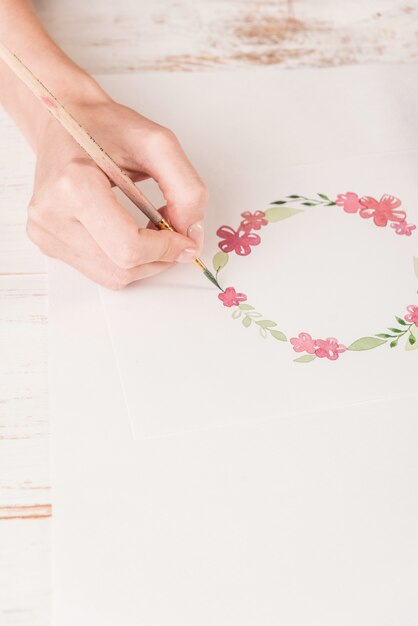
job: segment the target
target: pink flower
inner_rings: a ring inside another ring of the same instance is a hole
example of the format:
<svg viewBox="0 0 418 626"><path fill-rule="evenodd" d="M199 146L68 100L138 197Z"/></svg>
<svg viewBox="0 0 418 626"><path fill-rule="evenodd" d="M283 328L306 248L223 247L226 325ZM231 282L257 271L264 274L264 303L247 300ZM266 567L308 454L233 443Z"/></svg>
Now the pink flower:
<svg viewBox="0 0 418 626"><path fill-rule="evenodd" d="M336 199L335 203L343 208L345 212L350 213L356 213L361 207L360 201L358 195L352 192L348 192L345 194L339 194Z"/></svg>
<svg viewBox="0 0 418 626"><path fill-rule="evenodd" d="M410 305L406 307L408 312L409 312L404 318L406 321L414 324L418 327L418 306L414 305Z"/></svg>
<svg viewBox="0 0 418 626"><path fill-rule="evenodd" d="M307 333L301 332L298 336L290 339L290 343L291 343L295 352L301 352L305 351L310 354L315 354L315 340L311 336L311 335Z"/></svg>
<svg viewBox="0 0 418 626"><path fill-rule="evenodd" d="M395 210L401 205L401 201L396 197L388 195L383 195L379 201L372 197L365 197L361 198L360 203L362 208L360 210L360 216L364 218L373 218L375 225L385 227L389 221L400 223L406 219L406 212Z"/></svg>
<svg viewBox="0 0 418 626"><path fill-rule="evenodd" d="M264 220L265 214L263 211L257 211L253 214L248 211L241 214L244 219L241 222L241 226L249 227L249 229L256 230L260 230L262 226L266 225L269 223L265 218Z"/></svg>
<svg viewBox="0 0 418 626"><path fill-rule="evenodd" d="M242 302L247 301L247 296L242 293L237 293L233 287L227 287L223 293L218 294L218 298L222 301L224 306L229 307L234 306L238 306Z"/></svg>
<svg viewBox="0 0 418 626"><path fill-rule="evenodd" d="M411 236L412 232L412 231L416 229L416 226L412 224L407 224L406 220L403 220L403 221L391 224L391 227L394 228L396 233L400 235L402 235Z"/></svg>
<svg viewBox="0 0 418 626"><path fill-rule="evenodd" d="M236 231L229 226L222 226L218 229L216 234L223 239L219 244L219 248L224 252L228 252L235 251L239 256L245 256L251 253L251 247L259 244L261 240L259 235L253 234L247 227L240 225L237 231Z"/></svg>
<svg viewBox="0 0 418 626"><path fill-rule="evenodd" d="M338 343L338 340L332 337L330 337L325 340L316 340L316 348L315 353L320 359L325 357L330 360L334 360L338 359L340 353L346 352L346 347L343 345Z"/></svg>

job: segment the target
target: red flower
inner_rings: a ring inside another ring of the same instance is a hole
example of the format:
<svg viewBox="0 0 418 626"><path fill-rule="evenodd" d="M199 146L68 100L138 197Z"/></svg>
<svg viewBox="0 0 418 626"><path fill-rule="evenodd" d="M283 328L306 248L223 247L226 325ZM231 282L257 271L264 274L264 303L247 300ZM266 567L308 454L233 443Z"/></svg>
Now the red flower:
<svg viewBox="0 0 418 626"><path fill-rule="evenodd" d="M224 252L228 252L235 251L239 256L245 256L251 253L251 247L259 244L261 240L259 236L250 232L247 227L240 225L237 231L236 231L229 226L222 226L218 229L216 234L223 239L219 244L219 248Z"/></svg>
<svg viewBox="0 0 418 626"><path fill-rule="evenodd" d="M361 198L360 203L362 208L360 210L360 216L364 218L373 218L375 225L385 227L389 221L400 223L405 220L406 216L405 211L397 211L396 209L401 206L401 201L396 197L388 195L383 195L379 201L372 197L365 197Z"/></svg>
<svg viewBox="0 0 418 626"><path fill-rule="evenodd" d="M299 333L298 337L291 338L290 342L293 346L294 352L301 352L305 351L309 354L314 354L316 345L315 346L315 341L310 334L301 332L303 333Z"/></svg>
<svg viewBox="0 0 418 626"><path fill-rule="evenodd" d="M264 220L265 214L263 211L257 211L253 214L248 211L241 214L244 219L241 221L241 225L253 230L260 230L262 226L266 225L269 223L265 218Z"/></svg>
<svg viewBox="0 0 418 626"><path fill-rule="evenodd" d="M403 220L403 221L391 224L391 227L395 229L396 234L402 235L411 236L412 232L412 231L416 229L416 226L412 224L407 224L406 220Z"/></svg>
<svg viewBox="0 0 418 626"><path fill-rule="evenodd" d="M316 340L316 348L315 353L317 357L322 358L326 357L330 360L334 360L338 359L340 353L346 352L346 347L343 345L338 343L338 340L332 337L330 337L325 340Z"/></svg>
<svg viewBox="0 0 418 626"><path fill-rule="evenodd" d="M409 305L408 307L407 305L407 311L409 312L404 318L406 321L414 324L418 327L418 306L413 305Z"/></svg>
<svg viewBox="0 0 418 626"><path fill-rule="evenodd" d="M360 200L357 194L352 192L346 192L348 193L338 195L336 201L335 200L336 205L341 206L345 212L350 213L356 213L361 207Z"/></svg>
<svg viewBox="0 0 418 626"><path fill-rule="evenodd" d="M234 306L238 306L242 302L246 301L247 299L246 295L242 293L237 293L233 287L227 287L223 293L218 294L218 298L223 302L223 305L229 307Z"/></svg>

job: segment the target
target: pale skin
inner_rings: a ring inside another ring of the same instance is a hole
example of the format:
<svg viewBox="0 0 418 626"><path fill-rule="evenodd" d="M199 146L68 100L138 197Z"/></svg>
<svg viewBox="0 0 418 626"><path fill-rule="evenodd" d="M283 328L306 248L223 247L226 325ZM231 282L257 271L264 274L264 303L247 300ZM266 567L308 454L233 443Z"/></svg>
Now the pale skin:
<svg viewBox="0 0 418 626"><path fill-rule="evenodd" d="M201 253L203 242L203 220L208 191L185 154L173 132L111 99L94 80L59 49L40 24L29 0L0 0L0 38L40 79L87 129L120 166L137 182L151 176L159 185L166 203L161 212L171 223L177 232L159 231L152 228L139 229L135 221L117 201L108 178L96 165L0 59L0 102L13 118L37 155L33 194L28 208L27 231L29 237L46 255L63 260L102 286L117 289L170 268L177 262L189 262Z"/></svg>

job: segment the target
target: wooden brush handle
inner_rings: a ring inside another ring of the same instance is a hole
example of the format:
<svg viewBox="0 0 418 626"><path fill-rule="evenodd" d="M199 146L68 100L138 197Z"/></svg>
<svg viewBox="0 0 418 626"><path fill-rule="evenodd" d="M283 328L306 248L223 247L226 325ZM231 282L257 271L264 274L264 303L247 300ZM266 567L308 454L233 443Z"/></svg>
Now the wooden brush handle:
<svg viewBox="0 0 418 626"><path fill-rule="evenodd" d="M166 223L162 223L162 218L159 212L127 175L100 146L95 140L63 106L57 99L29 69L23 62L0 41L0 57L10 68L28 87L32 92L93 160L106 174L113 183L124 192L137 208L143 212L154 225L166 228Z"/></svg>

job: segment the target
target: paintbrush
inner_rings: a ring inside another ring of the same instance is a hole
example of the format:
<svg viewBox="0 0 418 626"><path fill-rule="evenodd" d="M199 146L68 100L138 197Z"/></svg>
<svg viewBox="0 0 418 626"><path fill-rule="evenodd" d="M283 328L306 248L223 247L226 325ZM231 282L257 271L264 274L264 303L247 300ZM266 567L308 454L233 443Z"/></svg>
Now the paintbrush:
<svg viewBox="0 0 418 626"><path fill-rule="evenodd" d="M64 107L58 100L32 72L12 51L0 41L0 57L10 68L27 86L57 120L109 178L157 228L167 230L174 231L173 227L165 220L154 206L134 183L131 179L105 151L87 131ZM222 290L217 280L201 259L197 258L192 261L213 284Z"/></svg>

